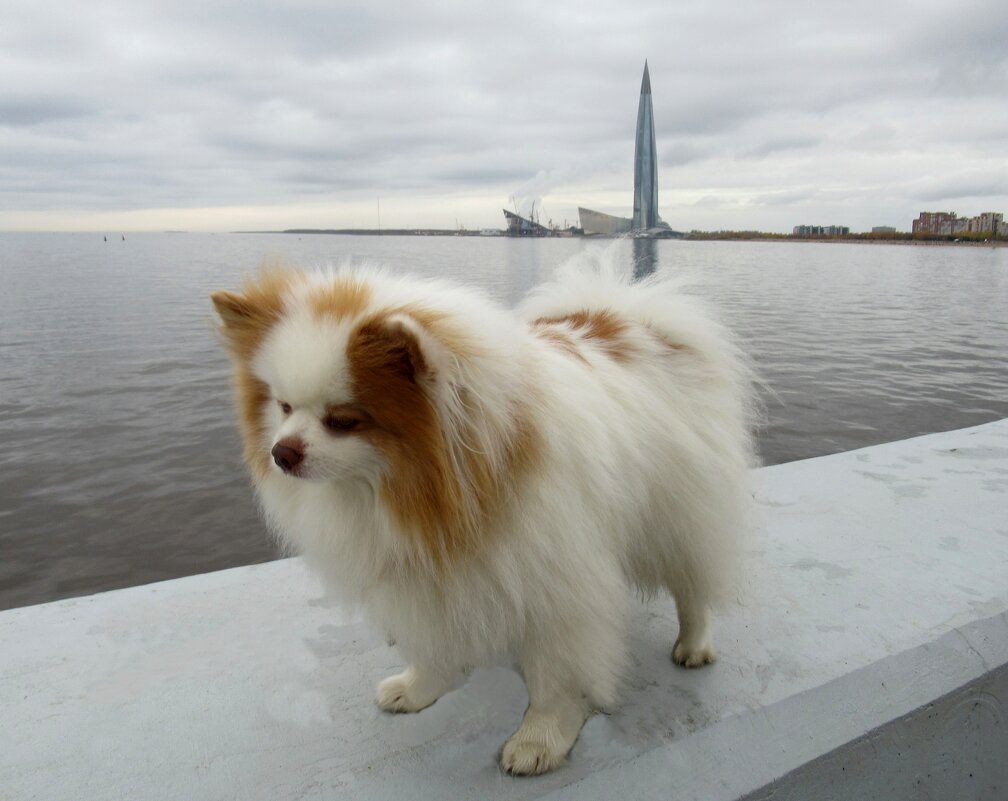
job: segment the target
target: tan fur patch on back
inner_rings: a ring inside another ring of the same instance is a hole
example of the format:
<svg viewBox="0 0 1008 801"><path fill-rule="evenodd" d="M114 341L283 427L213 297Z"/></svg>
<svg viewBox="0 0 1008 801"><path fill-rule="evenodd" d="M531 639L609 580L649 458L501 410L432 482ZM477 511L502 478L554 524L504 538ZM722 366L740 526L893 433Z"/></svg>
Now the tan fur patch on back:
<svg viewBox="0 0 1008 801"><path fill-rule="evenodd" d="M556 345L562 350L582 362L587 363L587 360L577 346L572 337L558 327L554 326L540 325L536 325L533 331L535 335Z"/></svg>
<svg viewBox="0 0 1008 801"><path fill-rule="evenodd" d="M665 334L649 327L648 329L652 336L667 348L678 352L687 350L691 350L688 346L680 343L677 343L672 340Z"/></svg>
<svg viewBox="0 0 1008 801"><path fill-rule="evenodd" d="M581 340L600 349L616 361L623 362L630 359L634 351L633 346L626 337L629 327L628 323L609 310L582 310L560 316L539 318L532 323L533 328L558 327L554 329L576 336Z"/></svg>

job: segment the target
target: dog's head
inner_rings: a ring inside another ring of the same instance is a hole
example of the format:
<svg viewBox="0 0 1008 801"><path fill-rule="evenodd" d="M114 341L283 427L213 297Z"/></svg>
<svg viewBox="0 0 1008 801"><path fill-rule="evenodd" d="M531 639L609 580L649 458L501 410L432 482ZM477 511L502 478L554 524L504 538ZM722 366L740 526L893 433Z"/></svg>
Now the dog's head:
<svg viewBox="0 0 1008 801"><path fill-rule="evenodd" d="M472 357L472 341L452 316L404 290L404 285L391 280L387 286L369 276L346 275L324 276L272 271L245 285L240 293L218 292L212 296L235 367L237 399L247 461L257 481L361 482L370 484L400 522L445 546L444 538L464 537L500 493L514 431L493 431L477 400L490 393L469 391L458 367Z"/></svg>
<svg viewBox="0 0 1008 801"><path fill-rule="evenodd" d="M439 364L447 358L446 350L424 327L424 313L420 308L376 309L373 303L373 288L360 279L345 277L324 283L300 274L273 272L246 286L241 294L220 291L211 297L223 324L222 330L236 365L238 397L249 465L260 477L272 470L300 480L376 480L394 464L406 457L431 463L433 449L444 439L435 407Z"/></svg>

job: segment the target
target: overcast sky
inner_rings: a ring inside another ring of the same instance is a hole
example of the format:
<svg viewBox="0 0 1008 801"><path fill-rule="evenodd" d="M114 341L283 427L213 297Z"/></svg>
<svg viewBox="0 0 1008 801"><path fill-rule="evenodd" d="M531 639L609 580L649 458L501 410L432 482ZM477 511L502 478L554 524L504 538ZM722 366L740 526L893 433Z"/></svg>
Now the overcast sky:
<svg viewBox="0 0 1008 801"><path fill-rule="evenodd" d="M504 206L527 209L534 198L545 220L575 222L579 204L628 217L632 209L634 128L644 59L649 59L657 140L661 215L676 230L753 229L788 231L796 224L849 225L854 231L887 224L906 231L920 210L1008 211L1008 12L1003 0L829 3L737 0L714 2L457 2L416 4L386 1L277 3L200 0L104 2L4 0L0 33L0 230L215 230L377 226L387 227L502 227Z"/></svg>

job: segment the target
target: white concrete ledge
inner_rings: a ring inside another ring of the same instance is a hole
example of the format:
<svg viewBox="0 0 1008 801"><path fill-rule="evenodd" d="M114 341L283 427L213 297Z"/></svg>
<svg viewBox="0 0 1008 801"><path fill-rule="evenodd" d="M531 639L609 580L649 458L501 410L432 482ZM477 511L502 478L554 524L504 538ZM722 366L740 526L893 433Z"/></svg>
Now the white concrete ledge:
<svg viewBox="0 0 1008 801"><path fill-rule="evenodd" d="M520 721L526 699L520 679L507 668L479 669L466 684L416 716L390 716L372 705L374 683L399 667L396 655L373 633L329 606L298 562L288 560L0 613L0 799L381 799L653 798L660 799L1006 798L1008 790L1008 420L762 470L759 497L763 511L751 601L719 622L720 663L690 672L673 666L668 655L676 631L672 604L660 601L636 609L631 634L634 662L622 707L588 722L566 766L545 778L514 779L498 771L497 750Z"/></svg>

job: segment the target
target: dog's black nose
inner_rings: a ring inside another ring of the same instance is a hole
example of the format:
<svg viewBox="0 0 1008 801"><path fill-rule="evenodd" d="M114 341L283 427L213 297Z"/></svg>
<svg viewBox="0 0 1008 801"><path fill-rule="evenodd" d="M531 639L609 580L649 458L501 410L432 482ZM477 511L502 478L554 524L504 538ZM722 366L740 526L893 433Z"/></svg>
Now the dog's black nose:
<svg viewBox="0 0 1008 801"><path fill-rule="evenodd" d="M271 453L275 462L285 473L290 474L295 473L298 467L304 459L304 447L301 442L294 440L283 440L272 447Z"/></svg>

